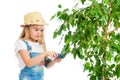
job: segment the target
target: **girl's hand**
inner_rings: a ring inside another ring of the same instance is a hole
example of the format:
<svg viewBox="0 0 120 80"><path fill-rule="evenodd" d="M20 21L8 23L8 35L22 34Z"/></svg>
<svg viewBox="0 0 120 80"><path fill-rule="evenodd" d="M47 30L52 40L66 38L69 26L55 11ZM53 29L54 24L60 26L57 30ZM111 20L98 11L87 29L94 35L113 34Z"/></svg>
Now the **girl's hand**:
<svg viewBox="0 0 120 80"><path fill-rule="evenodd" d="M57 53L53 51L47 51L46 54L47 54L46 57L57 58Z"/></svg>
<svg viewBox="0 0 120 80"><path fill-rule="evenodd" d="M62 58L55 58L54 61L58 63L62 61Z"/></svg>
<svg viewBox="0 0 120 80"><path fill-rule="evenodd" d="M59 53L58 55L57 53L57 57L53 60L58 63L62 61L62 58L58 58Z"/></svg>

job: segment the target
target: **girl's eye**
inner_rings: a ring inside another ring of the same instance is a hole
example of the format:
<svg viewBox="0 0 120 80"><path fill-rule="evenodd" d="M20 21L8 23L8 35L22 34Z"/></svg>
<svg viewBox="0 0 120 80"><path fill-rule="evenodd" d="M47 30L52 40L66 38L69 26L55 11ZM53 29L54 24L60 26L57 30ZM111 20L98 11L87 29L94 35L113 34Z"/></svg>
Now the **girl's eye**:
<svg viewBox="0 0 120 80"><path fill-rule="evenodd" d="M43 29L35 29L35 31L38 31L43 32L45 30Z"/></svg>
<svg viewBox="0 0 120 80"><path fill-rule="evenodd" d="M35 31L39 31L39 29L35 29Z"/></svg>
<svg viewBox="0 0 120 80"><path fill-rule="evenodd" d="M45 30L42 30L44 29L40 30L42 32Z"/></svg>

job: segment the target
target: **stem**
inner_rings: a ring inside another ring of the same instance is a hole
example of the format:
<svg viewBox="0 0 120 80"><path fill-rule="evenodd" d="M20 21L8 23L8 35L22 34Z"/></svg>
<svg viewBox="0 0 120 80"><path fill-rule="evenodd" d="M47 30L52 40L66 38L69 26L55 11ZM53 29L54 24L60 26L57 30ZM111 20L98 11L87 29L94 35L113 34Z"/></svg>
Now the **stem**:
<svg viewBox="0 0 120 80"><path fill-rule="evenodd" d="M116 28L111 31L107 32L107 36L108 35L113 32L119 29L120 27L119 27L117 28Z"/></svg>
<svg viewBox="0 0 120 80"><path fill-rule="evenodd" d="M106 80L106 56L104 52L103 59L103 65L104 63L103 72L103 80Z"/></svg>

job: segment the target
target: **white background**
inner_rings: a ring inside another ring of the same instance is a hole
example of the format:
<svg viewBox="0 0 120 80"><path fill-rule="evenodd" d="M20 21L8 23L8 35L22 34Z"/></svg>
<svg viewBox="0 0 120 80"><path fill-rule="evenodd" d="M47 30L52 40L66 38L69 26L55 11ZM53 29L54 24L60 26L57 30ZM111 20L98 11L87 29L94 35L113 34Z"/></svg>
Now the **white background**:
<svg viewBox="0 0 120 80"><path fill-rule="evenodd" d="M52 39L52 36L54 31L58 26L58 25L57 21L53 20L54 21L50 21L50 17L58 10L57 6L60 2L65 8L70 7L68 8L72 7L73 4L73 0L1 0L0 3L0 79L7 80L18 80L19 71L18 62L17 58L15 57L14 48L14 44L15 42L18 38L22 30L23 29L19 26L22 24L23 24L23 16L27 13L31 11L37 11L41 12L45 21L49 23L49 25L44 27L46 27L45 33L45 37L48 51L49 50L53 50L58 52L62 50L61 49L62 44L60 45L58 45L59 41L59 39ZM74 60L72 56L73 55L69 55L64 59L63 59L61 63L59 63L55 64L52 68L48 69L45 69L45 77L44 75L45 80L87 80L87 75L84 71L83 73L83 62L79 59Z"/></svg>

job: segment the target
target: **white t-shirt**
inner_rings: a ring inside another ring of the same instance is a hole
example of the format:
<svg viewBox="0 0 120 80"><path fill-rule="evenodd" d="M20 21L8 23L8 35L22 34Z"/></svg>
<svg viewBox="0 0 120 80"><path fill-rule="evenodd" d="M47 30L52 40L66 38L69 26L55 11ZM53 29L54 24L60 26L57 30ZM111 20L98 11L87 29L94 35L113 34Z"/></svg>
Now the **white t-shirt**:
<svg viewBox="0 0 120 80"><path fill-rule="evenodd" d="M20 56L18 52L20 51L18 50L26 49L27 51L27 47L26 43L22 40L17 40L15 43L15 52L19 61L19 65L20 69L23 69L25 67L25 63L24 62ZM32 48L32 52L34 52L43 53L44 51L43 45L40 45L38 42L34 43L36 42L32 42L25 40L28 42L29 46L33 47Z"/></svg>

